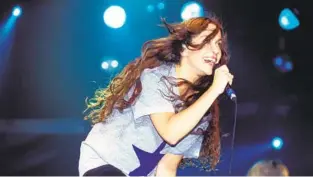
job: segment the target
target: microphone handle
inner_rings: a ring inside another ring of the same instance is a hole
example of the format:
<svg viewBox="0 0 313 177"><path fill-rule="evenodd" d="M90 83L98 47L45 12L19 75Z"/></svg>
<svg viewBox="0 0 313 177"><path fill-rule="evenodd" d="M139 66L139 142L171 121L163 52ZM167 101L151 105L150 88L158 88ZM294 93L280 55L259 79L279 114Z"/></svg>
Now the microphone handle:
<svg viewBox="0 0 313 177"><path fill-rule="evenodd" d="M227 84L225 90L225 91L227 95L232 101L236 101L237 98L235 92L234 91L229 84Z"/></svg>

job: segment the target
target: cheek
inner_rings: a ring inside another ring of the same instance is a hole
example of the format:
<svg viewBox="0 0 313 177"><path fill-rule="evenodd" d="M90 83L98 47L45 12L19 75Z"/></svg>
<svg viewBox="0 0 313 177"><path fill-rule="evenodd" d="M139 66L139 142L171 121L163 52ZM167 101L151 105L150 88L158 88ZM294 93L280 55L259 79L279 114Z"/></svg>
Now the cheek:
<svg viewBox="0 0 313 177"><path fill-rule="evenodd" d="M222 53L220 51L217 56L218 61L220 61L222 57Z"/></svg>
<svg viewBox="0 0 313 177"><path fill-rule="evenodd" d="M194 54L190 55L190 58L189 58L192 63L194 63L194 65L200 65L202 61L202 55L199 53L192 53Z"/></svg>
<svg viewBox="0 0 313 177"><path fill-rule="evenodd" d="M219 54L218 59L221 60L222 56L222 54Z"/></svg>

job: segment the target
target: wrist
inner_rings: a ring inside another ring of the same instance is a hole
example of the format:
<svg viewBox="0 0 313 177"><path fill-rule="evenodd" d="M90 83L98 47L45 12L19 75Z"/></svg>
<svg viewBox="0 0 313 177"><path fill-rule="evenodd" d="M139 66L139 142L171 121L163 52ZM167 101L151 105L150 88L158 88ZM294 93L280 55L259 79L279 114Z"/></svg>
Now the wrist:
<svg viewBox="0 0 313 177"><path fill-rule="evenodd" d="M216 90L214 86L212 86L207 90L206 94L208 95L216 98L221 94L218 90L217 88Z"/></svg>

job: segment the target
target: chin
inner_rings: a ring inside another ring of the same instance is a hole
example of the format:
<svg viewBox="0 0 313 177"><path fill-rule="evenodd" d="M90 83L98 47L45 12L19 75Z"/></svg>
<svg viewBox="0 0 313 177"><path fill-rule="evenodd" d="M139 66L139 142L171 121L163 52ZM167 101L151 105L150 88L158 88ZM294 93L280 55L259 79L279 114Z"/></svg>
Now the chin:
<svg viewBox="0 0 313 177"><path fill-rule="evenodd" d="M203 73L203 75L212 75L214 70L213 71L213 67L209 66L204 66L206 67L202 67L201 69Z"/></svg>

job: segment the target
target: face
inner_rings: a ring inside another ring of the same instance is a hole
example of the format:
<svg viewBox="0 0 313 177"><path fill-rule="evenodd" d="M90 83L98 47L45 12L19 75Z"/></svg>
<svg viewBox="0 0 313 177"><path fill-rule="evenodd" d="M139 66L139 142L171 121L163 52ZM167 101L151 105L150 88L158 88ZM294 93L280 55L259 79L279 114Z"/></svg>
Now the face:
<svg viewBox="0 0 313 177"><path fill-rule="evenodd" d="M208 75L212 75L213 71L213 67L220 61L221 57L222 54L220 45L222 41L222 39L221 32L217 32L219 33L210 41L206 44L199 50L189 50L186 46L182 53L182 57L186 60L184 63L188 64L190 69L191 69L199 76ZM208 28L192 38L192 43L195 44L201 44L206 37L211 34L216 27L217 26L211 23L206 27ZM191 48L190 45L189 48Z"/></svg>

